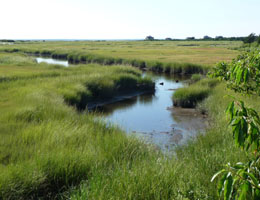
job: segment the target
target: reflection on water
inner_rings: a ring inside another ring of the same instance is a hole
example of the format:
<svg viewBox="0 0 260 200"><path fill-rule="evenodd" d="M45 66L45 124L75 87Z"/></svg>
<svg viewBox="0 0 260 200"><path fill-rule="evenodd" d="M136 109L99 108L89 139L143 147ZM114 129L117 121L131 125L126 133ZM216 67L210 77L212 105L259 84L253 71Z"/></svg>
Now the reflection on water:
<svg viewBox="0 0 260 200"><path fill-rule="evenodd" d="M182 112L183 110L179 108L172 108L172 95L175 89L182 87L187 77L174 77L158 75L150 75L156 83L156 92L153 94L147 94L138 96L127 100L103 106L98 110L103 113L103 117L108 121L116 124L125 130L130 134L131 133L137 134L143 136L150 141L158 145L164 149L171 149L171 147L184 143L189 138L194 135L199 131L203 131L205 128L205 119L194 110L186 110L186 112Z"/></svg>
<svg viewBox="0 0 260 200"><path fill-rule="evenodd" d="M51 58L47 58L37 57L36 59L37 63L46 62L44 63L53 64L57 64L62 65L66 67L70 66L69 65L68 61L64 60L63 62L63 60L59 60Z"/></svg>
<svg viewBox="0 0 260 200"><path fill-rule="evenodd" d="M153 99L154 98L155 98L154 94L145 94L137 96L128 99L111 104L97 108L97 111L101 112L103 116L109 116L113 114L113 112L117 112L119 110L134 109L130 107L134 107L137 105L135 104L146 105L144 104L149 105L149 103L152 103Z"/></svg>

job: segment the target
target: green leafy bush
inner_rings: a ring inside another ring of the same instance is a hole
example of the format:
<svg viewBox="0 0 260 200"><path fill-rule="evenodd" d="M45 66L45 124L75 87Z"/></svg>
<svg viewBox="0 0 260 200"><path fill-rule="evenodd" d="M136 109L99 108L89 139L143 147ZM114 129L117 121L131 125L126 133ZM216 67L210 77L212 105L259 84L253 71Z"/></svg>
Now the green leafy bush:
<svg viewBox="0 0 260 200"><path fill-rule="evenodd" d="M252 108L246 107L243 101L234 100L229 105L227 109L227 113L230 119L229 123L232 129L233 137L236 145L246 151L251 151L253 155L248 163L239 162L232 166L229 162L225 168L216 173L212 178L212 182L217 177L221 175L221 177L218 182L218 191L219 197L223 196L225 200L235 199L244 200L250 199L255 200L260 199L260 122L260 118L257 112ZM214 70L212 74L213 77L218 77L227 81L227 86L237 92L245 94L260 95L259 85L260 83L260 51L255 51L253 52L249 52L241 55L230 64L219 64Z"/></svg>

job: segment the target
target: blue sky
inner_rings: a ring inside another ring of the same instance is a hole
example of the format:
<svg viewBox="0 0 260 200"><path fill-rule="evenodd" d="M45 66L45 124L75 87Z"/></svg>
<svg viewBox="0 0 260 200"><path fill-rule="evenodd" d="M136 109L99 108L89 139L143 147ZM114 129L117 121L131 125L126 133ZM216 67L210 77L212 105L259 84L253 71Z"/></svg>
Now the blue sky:
<svg viewBox="0 0 260 200"><path fill-rule="evenodd" d="M177 38L184 38L192 36L200 38L206 35L213 37L220 35L227 36L246 36L253 32L260 35L260 0L159 0L100 0L1 0L0 21L0 38L13 39L118 39L141 39L148 35L152 35L156 38L164 38L168 37Z"/></svg>

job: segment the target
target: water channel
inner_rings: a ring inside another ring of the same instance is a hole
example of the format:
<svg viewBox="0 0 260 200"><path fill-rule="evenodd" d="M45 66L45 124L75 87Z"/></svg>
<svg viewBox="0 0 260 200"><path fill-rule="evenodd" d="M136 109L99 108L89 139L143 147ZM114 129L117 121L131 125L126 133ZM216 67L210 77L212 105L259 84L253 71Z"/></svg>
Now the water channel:
<svg viewBox="0 0 260 200"><path fill-rule="evenodd" d="M149 142L151 142L159 146L160 148L170 150L176 146L185 143L190 138L194 136L199 132L203 132L207 125L207 120L204 116L194 109L188 109L176 108L172 106L172 95L175 90L181 87L183 87L188 77L180 77L161 75L150 73L145 73L144 76L148 75L152 77L156 85L156 91L152 94L145 94L133 97L126 100L105 105L97 109L97 112L109 123L116 124L128 133L137 135L143 138ZM65 66L69 66L69 62L48 58L36 58L37 62L44 62L52 64L60 64Z"/></svg>

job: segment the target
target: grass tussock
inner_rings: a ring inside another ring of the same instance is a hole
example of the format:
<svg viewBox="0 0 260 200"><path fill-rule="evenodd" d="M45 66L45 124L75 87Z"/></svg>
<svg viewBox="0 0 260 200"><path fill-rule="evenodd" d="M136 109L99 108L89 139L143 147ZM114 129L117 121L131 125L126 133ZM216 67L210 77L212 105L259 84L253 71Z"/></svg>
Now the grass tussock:
<svg viewBox="0 0 260 200"><path fill-rule="evenodd" d="M203 79L199 81L198 81L195 83L190 85L183 88L181 88L175 91L172 97L174 106L179 106L185 108L192 108L196 107L197 104L207 98L212 91L212 88L216 86L217 85L219 81L214 79ZM194 75L193 78L192 77L191 81L194 81Z"/></svg>
<svg viewBox="0 0 260 200"><path fill-rule="evenodd" d="M190 82L193 83L197 82L201 80L203 78L201 74L192 74L191 79L190 77Z"/></svg>

